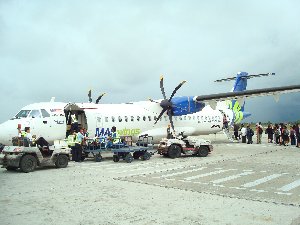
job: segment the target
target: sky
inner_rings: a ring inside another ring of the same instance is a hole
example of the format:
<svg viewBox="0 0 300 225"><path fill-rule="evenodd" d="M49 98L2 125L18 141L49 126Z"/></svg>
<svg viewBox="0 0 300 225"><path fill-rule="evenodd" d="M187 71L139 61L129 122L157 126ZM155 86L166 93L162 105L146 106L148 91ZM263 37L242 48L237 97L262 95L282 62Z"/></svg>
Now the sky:
<svg viewBox="0 0 300 225"><path fill-rule="evenodd" d="M300 84L300 13L300 1L284 0L247 1L231 0L227 1L217 0L210 1L198 0L155 0L149 1L135 0L109 1L93 0L54 0L50 1L30 0L0 0L0 104L1 108L0 123L12 117L23 107L31 103L49 101L54 96L58 102L88 102L87 92L91 88L94 101L100 93L107 92L100 103L118 103L162 98L159 86L159 77L164 74L164 85L168 97L181 80L188 80L178 92L176 96L213 94L230 91L234 82L216 83L213 80L234 76L239 71L246 71L251 74L275 72L277 76L252 79L248 81L248 89L265 88L286 85ZM288 121L300 119L300 93L281 95L280 100L277 104L273 97L265 97L253 98L246 101L246 110L253 115L246 121Z"/></svg>

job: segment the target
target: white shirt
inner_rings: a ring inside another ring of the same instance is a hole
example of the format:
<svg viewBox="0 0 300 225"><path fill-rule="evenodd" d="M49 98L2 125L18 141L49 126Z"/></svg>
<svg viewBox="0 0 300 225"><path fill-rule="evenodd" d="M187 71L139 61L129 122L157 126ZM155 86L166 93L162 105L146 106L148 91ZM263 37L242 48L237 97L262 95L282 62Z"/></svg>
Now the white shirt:
<svg viewBox="0 0 300 225"><path fill-rule="evenodd" d="M31 142L32 140L32 134L31 133L27 133L26 135L26 139L27 137Z"/></svg>
<svg viewBox="0 0 300 225"><path fill-rule="evenodd" d="M241 130L241 132L242 136L246 136L247 132L247 130L244 126Z"/></svg>

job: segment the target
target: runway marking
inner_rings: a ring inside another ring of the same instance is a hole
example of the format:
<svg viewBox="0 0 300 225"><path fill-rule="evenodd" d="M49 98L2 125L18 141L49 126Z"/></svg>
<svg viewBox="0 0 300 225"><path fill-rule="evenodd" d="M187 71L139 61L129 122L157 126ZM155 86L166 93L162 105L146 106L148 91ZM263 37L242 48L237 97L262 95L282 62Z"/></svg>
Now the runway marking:
<svg viewBox="0 0 300 225"><path fill-rule="evenodd" d="M250 191L253 192L264 193L269 191L255 189L251 189Z"/></svg>
<svg viewBox="0 0 300 225"><path fill-rule="evenodd" d="M217 184L232 180L239 178L243 176L249 175L255 173L253 172L245 172L243 173L239 173L241 174L234 175L219 179L212 181L210 181L214 184Z"/></svg>
<svg viewBox="0 0 300 225"><path fill-rule="evenodd" d="M280 188L278 189L277 190L285 192L289 191L299 186L300 186L300 179L298 180L297 180Z"/></svg>
<svg viewBox="0 0 300 225"><path fill-rule="evenodd" d="M194 176L184 178L184 180L191 180L204 177L218 174L230 171L236 170L238 169L229 169L227 170L220 170L212 172L201 174Z"/></svg>
<svg viewBox="0 0 300 225"><path fill-rule="evenodd" d="M256 180L252 182L247 183L241 186L244 187L248 188L256 186L260 184L262 184L274 179L279 177L283 175L281 174L272 174L272 175L264 177L260 179Z"/></svg>
<svg viewBox="0 0 300 225"><path fill-rule="evenodd" d="M160 177L165 178L174 176L179 175L180 175L196 171L199 171L204 169L208 167L200 167L202 168L193 169L180 172L172 173L160 176Z"/></svg>
<svg viewBox="0 0 300 225"><path fill-rule="evenodd" d="M273 192L280 195L285 195L289 196L293 194L292 193L288 193L278 192Z"/></svg>

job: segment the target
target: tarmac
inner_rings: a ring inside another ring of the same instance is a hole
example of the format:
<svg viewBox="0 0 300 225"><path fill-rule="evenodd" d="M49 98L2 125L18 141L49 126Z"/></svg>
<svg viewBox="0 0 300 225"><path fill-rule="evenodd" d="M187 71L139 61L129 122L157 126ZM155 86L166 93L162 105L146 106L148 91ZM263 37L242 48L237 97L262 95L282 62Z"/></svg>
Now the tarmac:
<svg viewBox="0 0 300 225"><path fill-rule="evenodd" d="M267 143L264 138L262 144L246 144L229 142L223 134L201 136L213 141L214 151L205 158L188 156L175 159L166 158L157 154L147 161L135 160L131 163L121 161L116 163L112 161L112 154L105 154L103 162L94 162L92 158L80 163L70 162L67 168L59 169L53 167L41 168L31 173L23 173L19 171L7 171L3 168L0 169L0 206L0 224L93 224L111 225L115 224L146 225L156 224L217 225L266 225L300 225L300 149L292 146L278 146Z"/></svg>

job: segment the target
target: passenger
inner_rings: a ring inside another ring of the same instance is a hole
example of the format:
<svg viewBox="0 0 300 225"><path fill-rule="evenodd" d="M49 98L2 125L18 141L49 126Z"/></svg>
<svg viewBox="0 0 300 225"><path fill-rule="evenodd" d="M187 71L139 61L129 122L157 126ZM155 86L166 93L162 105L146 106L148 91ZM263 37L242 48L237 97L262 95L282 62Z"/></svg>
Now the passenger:
<svg viewBox="0 0 300 225"><path fill-rule="evenodd" d="M274 133L272 126L272 124L269 124L267 130L266 128L265 132L268 136L268 143L273 143L273 139Z"/></svg>
<svg viewBox="0 0 300 225"><path fill-rule="evenodd" d="M291 145L296 145L296 138L295 131L296 127L294 124L292 127L291 125L290 132L290 137Z"/></svg>
<svg viewBox="0 0 300 225"><path fill-rule="evenodd" d="M247 125L247 137L248 141L247 144L252 144L253 143L252 138L254 134L254 132L250 126L251 125Z"/></svg>
<svg viewBox="0 0 300 225"><path fill-rule="evenodd" d="M228 122L226 114L223 114L223 129L229 130L228 129Z"/></svg>
<svg viewBox="0 0 300 225"><path fill-rule="evenodd" d="M297 143L296 147L300 148L300 124L299 122L295 129L295 133L297 141Z"/></svg>
<svg viewBox="0 0 300 225"><path fill-rule="evenodd" d="M261 139L263 131L263 129L261 123L262 122L260 122L256 124L256 130L257 140L257 144L261 144Z"/></svg>
<svg viewBox="0 0 300 225"><path fill-rule="evenodd" d="M289 130L288 130L286 125L283 125L282 134L282 144L285 146L287 146L289 142Z"/></svg>
<svg viewBox="0 0 300 225"><path fill-rule="evenodd" d="M238 139L239 125L235 123L234 124L234 136L235 140L239 140Z"/></svg>
<svg viewBox="0 0 300 225"><path fill-rule="evenodd" d="M83 128L83 133L84 137L88 138L89 134L90 133L88 133L86 128Z"/></svg>
<svg viewBox="0 0 300 225"><path fill-rule="evenodd" d="M246 140L247 130L244 126L244 124L241 125L242 128L241 129L242 143L246 143Z"/></svg>
<svg viewBox="0 0 300 225"><path fill-rule="evenodd" d="M275 140L275 144L281 145L281 131L278 124L275 124L274 129Z"/></svg>

